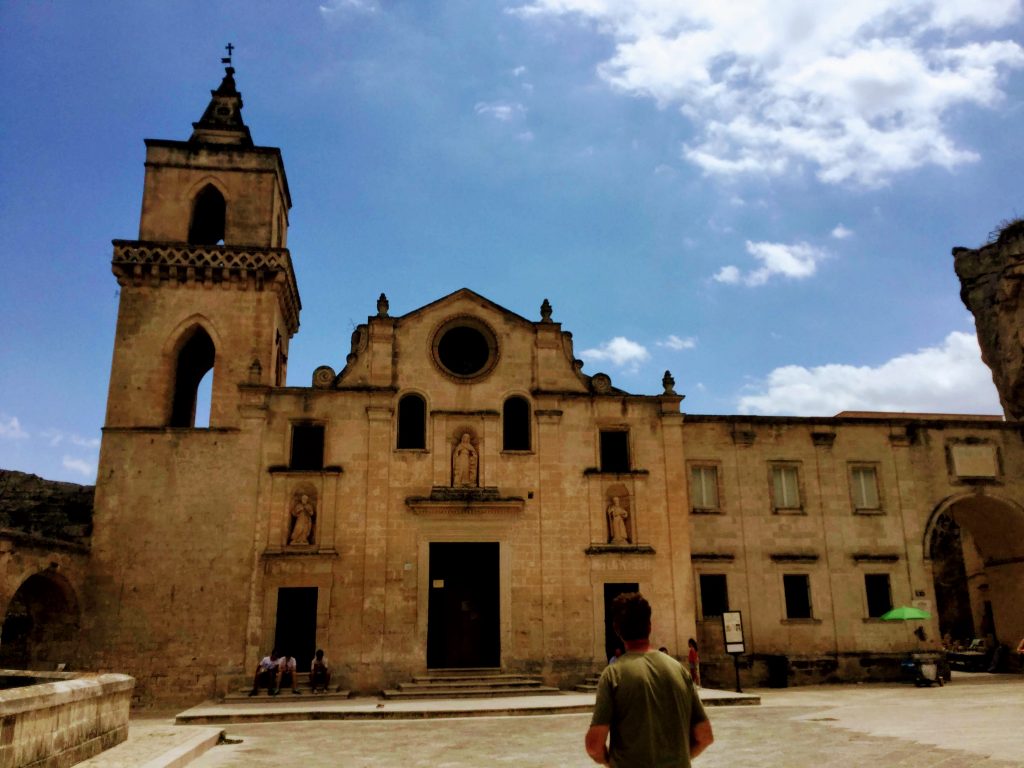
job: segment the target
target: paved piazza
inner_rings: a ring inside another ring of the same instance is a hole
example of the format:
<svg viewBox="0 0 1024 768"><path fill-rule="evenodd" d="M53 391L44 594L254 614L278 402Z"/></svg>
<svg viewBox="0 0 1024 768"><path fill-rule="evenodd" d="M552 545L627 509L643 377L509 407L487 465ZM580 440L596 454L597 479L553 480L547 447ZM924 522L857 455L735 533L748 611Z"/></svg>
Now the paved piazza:
<svg viewBox="0 0 1024 768"><path fill-rule="evenodd" d="M695 764L701 768L790 768L802 766L900 768L1007 768L1024 766L1021 714L1024 709L1024 678L1017 676L955 675L953 683L942 688L918 689L908 685L821 686L761 691L763 705L710 709L717 742ZM215 747L190 765L194 768L218 768L292 765L364 768L380 766L448 768L482 766L582 768L592 764L583 751L583 737L590 715L573 714L548 716L384 721L281 722L272 724L227 726L227 736L243 742Z"/></svg>

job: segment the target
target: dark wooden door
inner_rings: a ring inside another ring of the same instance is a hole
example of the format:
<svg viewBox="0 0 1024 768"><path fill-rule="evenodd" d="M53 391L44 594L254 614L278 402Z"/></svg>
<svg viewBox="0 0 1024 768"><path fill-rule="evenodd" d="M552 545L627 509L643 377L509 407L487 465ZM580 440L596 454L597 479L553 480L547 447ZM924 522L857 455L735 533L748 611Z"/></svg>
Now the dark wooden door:
<svg viewBox="0 0 1024 768"><path fill-rule="evenodd" d="M624 647L621 641L615 633L613 626L613 619L611 611L612 601L620 594L640 591L638 583L604 583L604 601L606 658L612 658L616 647Z"/></svg>
<svg viewBox="0 0 1024 768"><path fill-rule="evenodd" d="M453 668L498 667L500 663L499 546L497 542L463 543L435 542L430 544L427 661L428 668Z"/></svg>
<svg viewBox="0 0 1024 768"><path fill-rule="evenodd" d="M317 587L289 587L279 588L278 593L275 638L275 646L280 654L294 656L296 660L298 672L307 672L316 649L316 629Z"/></svg>

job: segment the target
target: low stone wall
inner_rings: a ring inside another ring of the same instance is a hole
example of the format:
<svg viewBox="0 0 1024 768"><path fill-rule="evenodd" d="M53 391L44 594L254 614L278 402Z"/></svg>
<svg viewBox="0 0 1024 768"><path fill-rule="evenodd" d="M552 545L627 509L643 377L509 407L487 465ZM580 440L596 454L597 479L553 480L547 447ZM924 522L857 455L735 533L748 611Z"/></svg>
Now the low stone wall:
<svg viewBox="0 0 1024 768"><path fill-rule="evenodd" d="M111 674L52 673L33 671L0 670L0 676L8 679L22 677L31 679L37 684L0 690L0 715L2 719L2 734L0 738L0 765L4 768L62 768L86 759L125 740L128 733L129 709L135 680L127 675Z"/></svg>

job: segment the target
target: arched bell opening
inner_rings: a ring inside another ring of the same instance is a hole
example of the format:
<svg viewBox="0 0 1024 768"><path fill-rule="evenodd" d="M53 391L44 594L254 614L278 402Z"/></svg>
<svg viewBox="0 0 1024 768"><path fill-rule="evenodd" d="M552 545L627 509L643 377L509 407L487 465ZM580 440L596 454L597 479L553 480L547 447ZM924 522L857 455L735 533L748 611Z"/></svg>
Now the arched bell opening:
<svg viewBox="0 0 1024 768"><path fill-rule="evenodd" d="M224 243L226 219L226 202L220 191L212 184L208 184L199 191L193 202L192 215L189 230L188 240L189 244L212 245Z"/></svg>
<svg viewBox="0 0 1024 768"><path fill-rule="evenodd" d="M205 329L197 325L191 331L186 342L180 348L176 361L170 421L169 426L175 427L192 428L199 426L209 426L212 395L212 381L216 353L214 343ZM197 404L201 404L204 410L197 420Z"/></svg>

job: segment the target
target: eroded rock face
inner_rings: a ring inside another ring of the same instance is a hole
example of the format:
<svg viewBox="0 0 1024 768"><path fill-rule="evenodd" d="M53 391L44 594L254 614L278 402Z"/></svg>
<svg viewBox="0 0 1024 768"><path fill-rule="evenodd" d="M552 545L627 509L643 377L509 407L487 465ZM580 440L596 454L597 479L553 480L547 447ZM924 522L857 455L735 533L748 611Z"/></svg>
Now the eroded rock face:
<svg viewBox="0 0 1024 768"><path fill-rule="evenodd" d="M990 368L1007 419L1024 420L1024 221L1017 221L1005 228L995 242L978 249L953 248L955 270L961 282L961 299L974 316L983 360Z"/></svg>
<svg viewBox="0 0 1024 768"><path fill-rule="evenodd" d="M0 470L0 528L8 528L35 535L67 541L88 541L92 527L94 486L85 486L72 483L46 480L35 475L9 470Z"/></svg>

